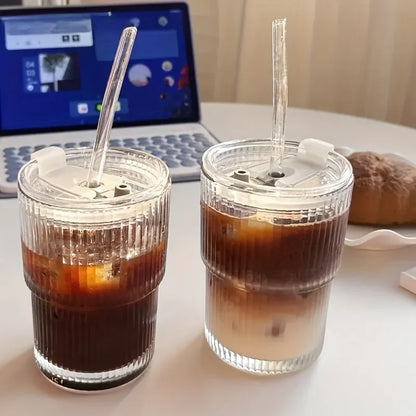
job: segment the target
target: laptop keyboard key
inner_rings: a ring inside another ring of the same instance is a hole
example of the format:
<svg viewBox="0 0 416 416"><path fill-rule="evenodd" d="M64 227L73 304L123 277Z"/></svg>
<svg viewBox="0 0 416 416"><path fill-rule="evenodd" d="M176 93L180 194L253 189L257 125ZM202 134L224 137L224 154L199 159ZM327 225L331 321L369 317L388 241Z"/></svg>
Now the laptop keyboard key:
<svg viewBox="0 0 416 416"><path fill-rule="evenodd" d="M21 156L23 156L27 154L30 154L32 150L32 147L28 146L23 146L19 148L18 153Z"/></svg>
<svg viewBox="0 0 416 416"><path fill-rule="evenodd" d="M164 141L162 137L163 136L154 136L152 137L151 138L151 142L154 144L158 145L163 143Z"/></svg>
<svg viewBox="0 0 416 416"><path fill-rule="evenodd" d="M179 149L183 149L187 147L188 147L185 143L179 142L175 143L171 146L174 148Z"/></svg>
<svg viewBox="0 0 416 416"><path fill-rule="evenodd" d="M18 163L20 159L20 157L13 155L10 155L6 156L6 162L9 163Z"/></svg>
<svg viewBox="0 0 416 416"><path fill-rule="evenodd" d="M141 145L151 144L150 143L150 142L149 138L145 137L139 137L141 138L137 138L136 141Z"/></svg>
<svg viewBox="0 0 416 416"><path fill-rule="evenodd" d="M158 150L156 150L152 152L153 155L157 157L161 158L166 155L165 152Z"/></svg>
<svg viewBox="0 0 416 416"><path fill-rule="evenodd" d="M202 156L203 152L199 152L195 151L192 153L192 157L196 160L198 160L202 158Z"/></svg>
<svg viewBox="0 0 416 416"><path fill-rule="evenodd" d="M196 162L193 160L189 159L185 159L181 161L181 165L185 167L191 167L196 165Z"/></svg>
<svg viewBox="0 0 416 416"><path fill-rule="evenodd" d="M169 168L175 168L180 166L180 164L176 161L173 159L167 158L163 158L164 162L166 163Z"/></svg>
<svg viewBox="0 0 416 416"><path fill-rule="evenodd" d="M17 150L15 147L8 147L10 148L5 148L3 151L5 155L14 154L18 151Z"/></svg>
<svg viewBox="0 0 416 416"><path fill-rule="evenodd" d="M64 147L67 148L73 148L77 147L77 144L74 142L67 142L69 143L65 143Z"/></svg>
<svg viewBox="0 0 416 416"><path fill-rule="evenodd" d="M145 149L145 151L149 153L153 153L154 151L158 150L158 148L154 146L147 146Z"/></svg>
<svg viewBox="0 0 416 416"><path fill-rule="evenodd" d="M21 164L14 164L16 165L11 165L6 167L6 173L10 175L18 174L16 173L19 171L20 167Z"/></svg>
<svg viewBox="0 0 416 416"><path fill-rule="evenodd" d="M178 155L175 157L179 160L185 160L192 159L192 157L191 153L186 153L188 154L182 153Z"/></svg>

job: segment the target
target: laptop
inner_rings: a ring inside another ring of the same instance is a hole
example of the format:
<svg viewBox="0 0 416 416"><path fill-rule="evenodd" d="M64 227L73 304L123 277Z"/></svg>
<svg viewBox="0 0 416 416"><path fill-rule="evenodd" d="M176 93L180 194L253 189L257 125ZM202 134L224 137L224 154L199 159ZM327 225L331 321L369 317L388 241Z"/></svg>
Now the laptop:
<svg viewBox="0 0 416 416"><path fill-rule="evenodd" d="M106 85L122 30L128 26L138 26L138 32L117 105L109 146L126 147L147 151L163 159L169 166L173 182L199 179L201 158L204 151L218 140L201 124L189 11L186 3L157 3L152 4L73 6L46 8L0 8L0 192L15 193L18 169L29 159L32 152L51 145L66 148L92 146Z"/></svg>

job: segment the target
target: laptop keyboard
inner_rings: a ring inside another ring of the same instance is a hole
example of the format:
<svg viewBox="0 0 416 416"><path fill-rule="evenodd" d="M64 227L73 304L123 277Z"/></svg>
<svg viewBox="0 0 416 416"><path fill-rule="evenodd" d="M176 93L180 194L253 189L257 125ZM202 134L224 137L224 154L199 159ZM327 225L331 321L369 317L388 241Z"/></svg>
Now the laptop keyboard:
<svg viewBox="0 0 416 416"><path fill-rule="evenodd" d="M202 155L209 147L216 143L213 138L200 133L187 134L171 134L164 136L158 136L118 139L113 139L108 142L111 147L125 147L140 150L150 153L162 159L168 166L170 170L172 181L176 181L198 179ZM25 162L30 160L31 153L47 146L45 145L35 145L37 146L8 147L3 149L3 157L5 164L6 181L10 183L16 182L18 172ZM93 141L81 141L79 142L57 143L51 145L54 146L67 148L84 147L92 147Z"/></svg>

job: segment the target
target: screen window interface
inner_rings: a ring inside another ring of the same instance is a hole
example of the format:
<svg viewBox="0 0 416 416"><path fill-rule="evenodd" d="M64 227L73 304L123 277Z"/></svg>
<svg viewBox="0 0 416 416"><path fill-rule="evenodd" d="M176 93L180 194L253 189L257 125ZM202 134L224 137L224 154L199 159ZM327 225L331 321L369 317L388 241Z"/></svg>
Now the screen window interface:
<svg viewBox="0 0 416 416"><path fill-rule="evenodd" d="M116 109L114 121L117 125L146 124L158 121L174 122L192 120L196 115L192 113L196 97L191 93L190 64L185 40L184 17L180 9L163 10L86 12L66 14L41 14L28 16L4 16L0 19L1 31L0 99L1 103L1 123L3 131L78 126L95 126L98 121L105 89L122 31L126 26L138 26L138 32Z"/></svg>

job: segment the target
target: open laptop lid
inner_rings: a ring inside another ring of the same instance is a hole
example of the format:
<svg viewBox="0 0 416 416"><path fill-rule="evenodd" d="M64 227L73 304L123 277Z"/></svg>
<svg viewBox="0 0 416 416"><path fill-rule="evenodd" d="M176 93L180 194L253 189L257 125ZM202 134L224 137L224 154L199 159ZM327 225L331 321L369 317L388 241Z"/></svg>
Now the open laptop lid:
<svg viewBox="0 0 416 416"><path fill-rule="evenodd" d="M189 12L186 3L143 4L68 7L5 9L0 11L0 135L7 135L39 132L62 131L96 128L105 87L122 30L128 26L138 26L138 32L114 120L114 127L193 122L199 121L200 116L191 35Z"/></svg>

